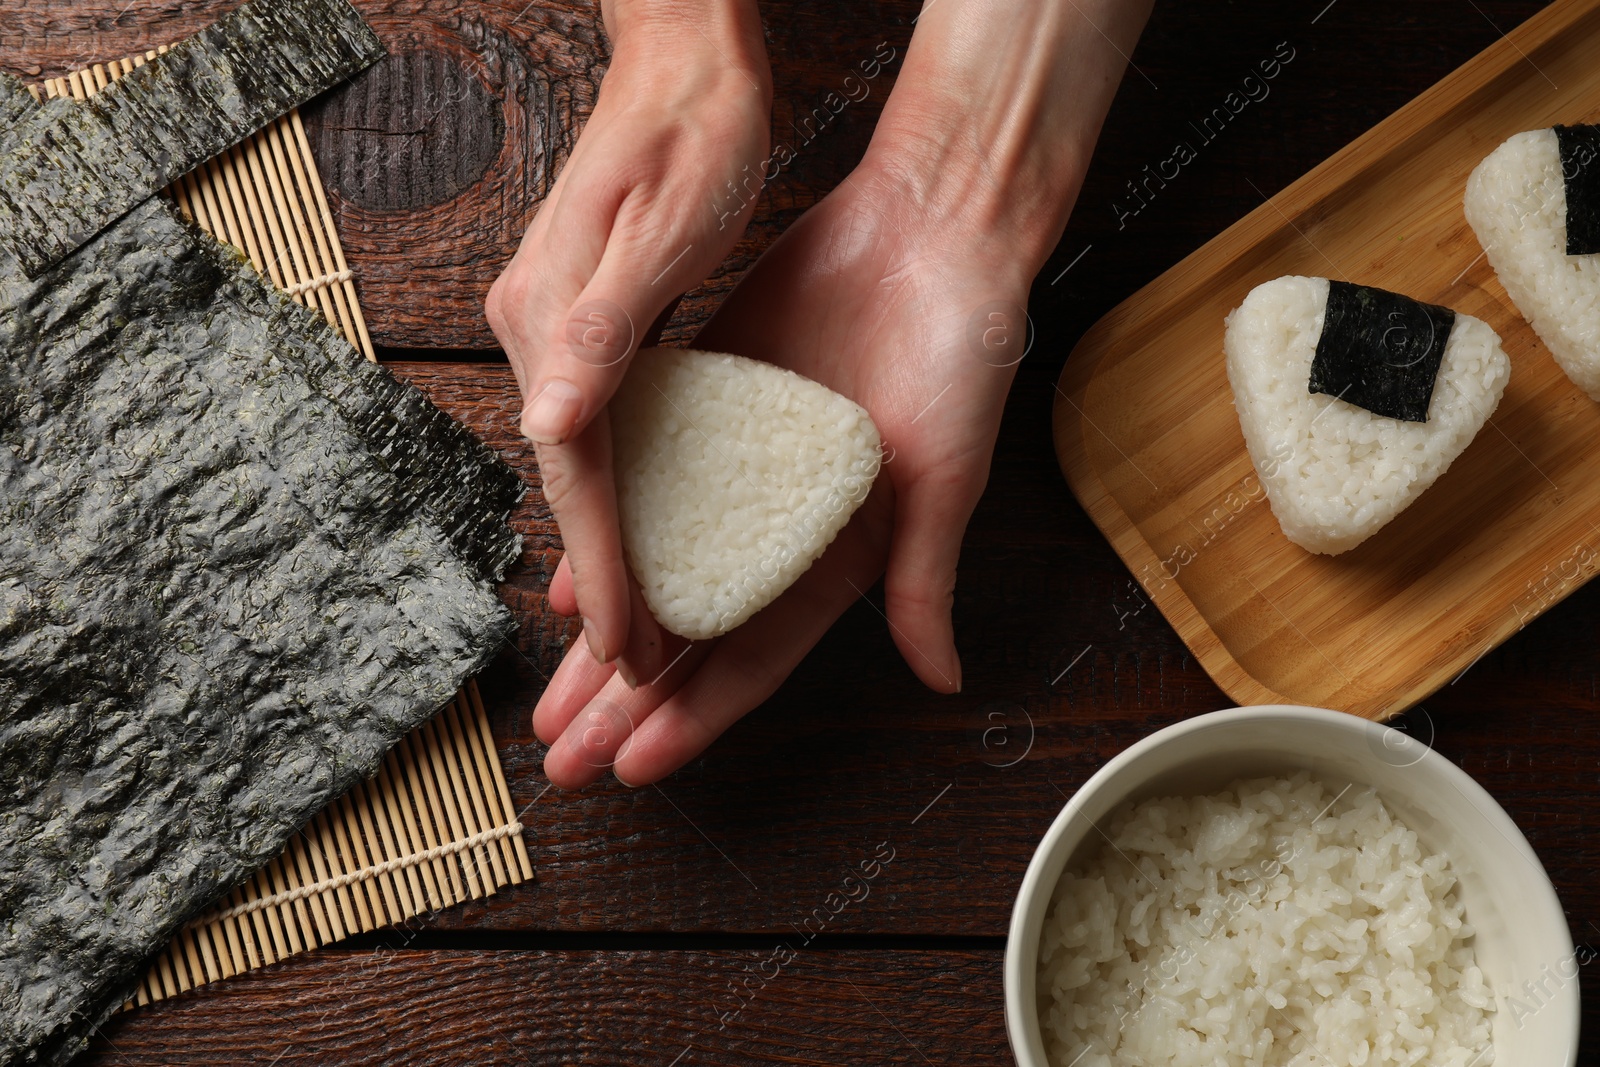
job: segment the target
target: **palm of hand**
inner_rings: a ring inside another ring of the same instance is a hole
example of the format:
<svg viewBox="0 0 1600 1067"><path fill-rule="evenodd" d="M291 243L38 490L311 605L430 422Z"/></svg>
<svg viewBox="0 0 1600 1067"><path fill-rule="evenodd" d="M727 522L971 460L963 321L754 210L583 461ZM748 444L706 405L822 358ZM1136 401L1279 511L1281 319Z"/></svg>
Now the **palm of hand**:
<svg viewBox="0 0 1600 1067"><path fill-rule="evenodd" d="M927 229L882 182L860 171L791 227L750 272L697 339L699 348L739 353L784 366L850 397L868 409L883 435L886 462L875 489L821 559L783 596L732 634L687 650L661 677L632 691L576 644L540 702L535 728L552 746L546 772L561 785L586 785L613 763L619 778L636 783L655 781L695 756L733 722L770 695L834 620L887 570L886 609L894 639L914 671L930 686L945 693L958 689L960 674L949 618L960 537L984 484L1005 395L1025 341L1019 325L1028 280L1004 264L980 264L950 255L923 236ZM571 596L558 580L550 597L558 605Z"/></svg>
<svg viewBox="0 0 1600 1067"><path fill-rule="evenodd" d="M1005 285L987 265L960 263L961 253L919 242L889 194L870 179L856 176L801 218L755 266L697 338L695 347L743 354L792 369L857 401L869 410L885 439L886 458L908 472L893 479L902 492L914 478L954 476L976 464L985 469L999 419L998 404L1008 390L1023 339L999 307L1019 312L1026 299L1026 277Z"/></svg>

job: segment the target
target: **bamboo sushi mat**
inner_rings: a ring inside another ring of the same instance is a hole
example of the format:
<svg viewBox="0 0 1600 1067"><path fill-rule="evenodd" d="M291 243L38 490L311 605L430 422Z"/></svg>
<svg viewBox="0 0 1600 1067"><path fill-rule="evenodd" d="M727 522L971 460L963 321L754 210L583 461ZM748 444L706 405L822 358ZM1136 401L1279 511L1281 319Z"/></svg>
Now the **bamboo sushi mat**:
<svg viewBox="0 0 1600 1067"><path fill-rule="evenodd" d="M530 860L475 681L470 681L448 706L392 749L378 774L335 802L305 825L280 856L180 932L155 960L128 1006L143 1005L317 947L470 899L479 899L532 877ZM315 307L370 360L376 358L298 110L291 113L164 190L188 216L216 237L241 249L258 271L300 303ZM31 88L35 96L86 98L166 49L97 66Z"/></svg>

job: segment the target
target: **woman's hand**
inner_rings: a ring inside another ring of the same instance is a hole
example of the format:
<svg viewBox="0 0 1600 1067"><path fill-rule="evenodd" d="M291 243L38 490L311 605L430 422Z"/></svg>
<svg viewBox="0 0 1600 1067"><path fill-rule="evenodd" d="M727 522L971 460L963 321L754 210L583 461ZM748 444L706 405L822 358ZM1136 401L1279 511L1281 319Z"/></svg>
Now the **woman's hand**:
<svg viewBox="0 0 1600 1067"><path fill-rule="evenodd" d="M801 218L759 261L696 340L696 347L760 357L822 383L865 406L883 434L887 460L872 492L824 555L776 601L721 639L693 644L668 636L662 671L631 687L582 647L571 648L535 710L534 731L548 745L545 772L557 786L581 788L612 767L618 779L633 786L656 781L695 757L730 725L769 696L841 613L883 575L888 624L899 649L920 679L940 693L960 690L961 673L950 618L960 540L985 483L1006 393L1030 339L1024 308L1030 283L1060 237L1128 52L1149 10L1148 0L943 0L925 7L908 59L863 162L847 181ZM570 615L583 599L565 559L549 590L552 607Z"/></svg>
<svg viewBox="0 0 1600 1067"><path fill-rule="evenodd" d="M606 406L647 329L688 289L700 282L726 257L748 222L767 148L771 98L770 77L754 0L607 0L604 13L614 52L596 106L570 158L509 265L488 294L487 320L505 349L523 394L522 432L535 443L546 498L560 526L589 648L602 663L620 659L624 675L659 671L660 633L629 582L620 546Z"/></svg>

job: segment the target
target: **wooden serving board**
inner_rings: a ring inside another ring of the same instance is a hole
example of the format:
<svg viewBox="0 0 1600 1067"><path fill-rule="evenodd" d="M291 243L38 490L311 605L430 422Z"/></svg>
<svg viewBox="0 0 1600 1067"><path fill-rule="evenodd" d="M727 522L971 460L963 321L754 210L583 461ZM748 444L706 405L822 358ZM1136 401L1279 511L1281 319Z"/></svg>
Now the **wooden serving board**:
<svg viewBox="0 0 1600 1067"><path fill-rule="evenodd" d="M1216 683L1241 704L1284 702L1329 707L1380 720L1402 711L1446 683L1600 570L1600 407L1572 385L1512 305L1464 218L1461 200L1470 171L1503 140L1520 131L1600 118L1600 0L1559 0L1122 303L1086 333L1064 366L1055 403L1055 446L1070 488ZM1223 351L1224 319L1256 284L1287 274L1320 275L1380 286L1482 318L1498 331L1512 360L1512 376L1498 410L1456 463L1402 515L1355 550L1332 558L1308 553L1284 538L1247 454L1227 381Z"/></svg>

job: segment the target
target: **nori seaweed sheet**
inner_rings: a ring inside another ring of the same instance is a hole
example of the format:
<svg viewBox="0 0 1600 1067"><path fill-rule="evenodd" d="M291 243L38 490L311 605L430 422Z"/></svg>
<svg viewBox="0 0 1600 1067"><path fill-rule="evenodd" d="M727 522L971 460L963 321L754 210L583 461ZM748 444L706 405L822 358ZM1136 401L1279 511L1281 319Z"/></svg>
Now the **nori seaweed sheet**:
<svg viewBox="0 0 1600 1067"><path fill-rule="evenodd" d="M0 491L0 751L0 1063L65 1063L130 992L145 962L181 924L279 852L294 830L330 800L376 770L386 749L445 702L502 644L511 620L484 579L484 561L459 552L430 517L436 510L406 466L464 457L482 474L485 448L434 426L417 448L384 451L384 435L405 434L431 406L416 392L388 408L380 398L407 388L358 357L317 315L272 290L234 254L152 199L36 283L0 260ZM473 497L483 510L506 498L505 479L488 476ZM332 381L345 383L338 399L318 390Z"/></svg>
<svg viewBox="0 0 1600 1067"><path fill-rule="evenodd" d="M26 90L22 82L4 71L0 71L0 134L9 130L19 121L38 106Z"/></svg>
<svg viewBox="0 0 1600 1067"><path fill-rule="evenodd" d="M504 522L510 510L527 490L519 476L461 425L427 401L424 395L370 362L350 358L349 346L324 333L322 343L283 353L304 360L306 372L320 389L332 397L382 460L394 470L399 480L395 506L422 509L445 533L462 557L488 578L498 580L520 554L521 538ZM0 135L28 114L41 108L18 80L0 71ZM21 146L7 136L0 145L8 160ZM276 297L276 303L289 307L289 302Z"/></svg>
<svg viewBox="0 0 1600 1067"><path fill-rule="evenodd" d="M349 359L348 347L334 340L330 348L314 345L293 351L320 390L332 396L378 455L400 478L395 505L404 509L423 509L454 545L461 557L486 577L497 580L520 554L521 539L505 522L506 515L526 490L519 476L456 421L439 410L420 393L369 362ZM0 71L0 134L11 128L32 111L44 110L17 80ZM8 165L28 147L17 142L28 135L25 131L3 141ZM80 106L78 101L61 100L54 103L61 107Z"/></svg>
<svg viewBox="0 0 1600 1067"><path fill-rule="evenodd" d="M1566 255L1582 255L1600 253L1600 125L1557 126L1553 127L1557 136L1565 189L1566 209Z"/></svg>
<svg viewBox="0 0 1600 1067"><path fill-rule="evenodd" d="M164 186L281 115L362 70L385 54L375 35L346 0L254 0L82 102L61 98L40 108L15 134L31 151L0 172L0 234L29 276L37 275Z"/></svg>
<svg viewBox="0 0 1600 1067"><path fill-rule="evenodd" d="M403 512L421 511L442 532L459 557L486 578L497 581L521 553L521 538L506 523L507 514L527 490L519 475L454 419L433 405L419 390L394 378L388 371L363 359L352 359L349 346L325 333L311 344L298 339L280 344L280 356L293 360L315 389L332 399L383 465L398 479L392 505ZM272 314L298 315L303 309L284 298L274 300Z"/></svg>
<svg viewBox="0 0 1600 1067"><path fill-rule="evenodd" d="M1406 421L1425 422L1443 353L1455 320L1455 311L1374 287L1330 280L1323 328L1320 333L1308 383L1309 393L1326 393L1380 415Z"/></svg>

